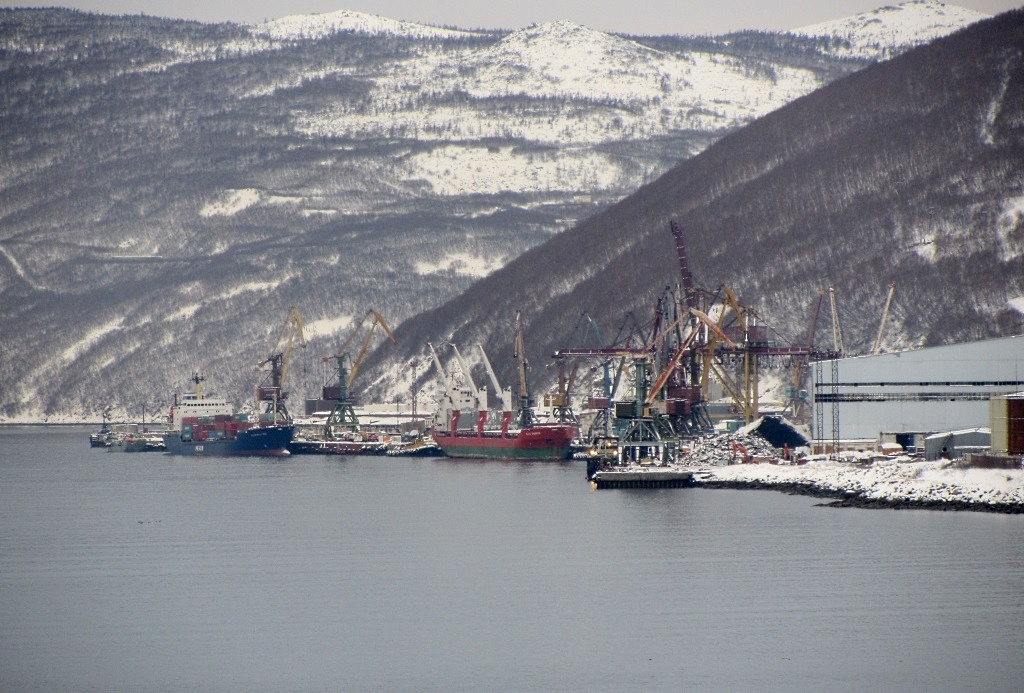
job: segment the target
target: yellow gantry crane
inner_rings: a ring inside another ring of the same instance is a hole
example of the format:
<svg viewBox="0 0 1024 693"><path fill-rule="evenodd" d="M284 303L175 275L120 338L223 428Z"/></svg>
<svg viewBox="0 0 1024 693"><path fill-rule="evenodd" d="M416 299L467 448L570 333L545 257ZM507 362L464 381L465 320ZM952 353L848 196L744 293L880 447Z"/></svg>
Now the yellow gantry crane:
<svg viewBox="0 0 1024 693"><path fill-rule="evenodd" d="M266 410L261 416L274 423L289 423L292 418L286 407L287 392L283 388L291 358L293 347L297 340L300 347L305 348L306 342L303 331L302 315L294 305L289 310L274 347L269 357L256 365L260 371L269 365L269 386L266 377L256 388L256 402L267 402Z"/></svg>
<svg viewBox="0 0 1024 693"><path fill-rule="evenodd" d="M323 362L336 361L337 369L337 386L324 385L323 399L334 399L335 403L325 425L325 435L329 438L334 436L335 428L358 429L358 422L349 395L349 390L366 355L374 333L379 325L393 344L398 342L382 314L373 309L368 309L334 356L324 357ZM373 317L356 357L352 359L349 349L367 321Z"/></svg>

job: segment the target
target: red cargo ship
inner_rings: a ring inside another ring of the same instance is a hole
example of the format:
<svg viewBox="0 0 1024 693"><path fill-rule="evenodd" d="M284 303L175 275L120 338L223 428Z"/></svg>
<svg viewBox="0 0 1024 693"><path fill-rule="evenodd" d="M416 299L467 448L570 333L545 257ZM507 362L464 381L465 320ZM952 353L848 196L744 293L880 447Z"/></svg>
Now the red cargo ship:
<svg viewBox="0 0 1024 693"><path fill-rule="evenodd" d="M460 411L452 411L449 431L433 431L434 441L449 457L557 459L568 459L571 446L578 429L575 425L569 423L535 424L525 428L510 429L512 411L502 412L501 430L485 430L484 426L487 416L487 411L479 412L475 429L458 431Z"/></svg>
<svg viewBox="0 0 1024 693"><path fill-rule="evenodd" d="M455 345L451 344L461 368L463 385L458 387L447 386L452 378L441 362L432 345L428 343L433 360L439 374L445 379L446 389L436 414L432 438L446 455L453 457L519 458L540 459L569 459L573 440L579 434L576 421L565 419L550 423L535 423L526 375L527 366L523 341L521 315L517 310L515 328L514 356L517 362L519 378L519 406L516 426L512 426L513 413L511 389L501 387L483 348L479 346L482 362L501 401L500 424L495 421L489 429L486 423L494 412L488 410L486 390L476 388L469 374L471 369ZM462 411L476 411L475 427L458 430Z"/></svg>

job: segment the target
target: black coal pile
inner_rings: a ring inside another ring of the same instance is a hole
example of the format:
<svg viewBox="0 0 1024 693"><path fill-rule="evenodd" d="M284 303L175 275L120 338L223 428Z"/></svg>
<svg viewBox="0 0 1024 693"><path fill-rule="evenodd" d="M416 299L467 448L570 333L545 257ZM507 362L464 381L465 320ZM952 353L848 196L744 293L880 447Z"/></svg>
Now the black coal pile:
<svg viewBox="0 0 1024 693"><path fill-rule="evenodd" d="M775 447L781 449L786 445L790 449L810 446L811 441L790 422L779 416L767 415L738 430L739 433L750 434L756 434L766 440Z"/></svg>

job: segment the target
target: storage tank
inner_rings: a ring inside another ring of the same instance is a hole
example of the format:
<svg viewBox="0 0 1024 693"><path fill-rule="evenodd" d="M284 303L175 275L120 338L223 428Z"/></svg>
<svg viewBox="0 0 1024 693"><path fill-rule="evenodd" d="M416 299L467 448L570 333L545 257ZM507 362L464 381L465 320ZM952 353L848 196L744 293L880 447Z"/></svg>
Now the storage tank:
<svg viewBox="0 0 1024 693"><path fill-rule="evenodd" d="M1024 455L1024 392L1010 395L995 397L991 400L992 455Z"/></svg>

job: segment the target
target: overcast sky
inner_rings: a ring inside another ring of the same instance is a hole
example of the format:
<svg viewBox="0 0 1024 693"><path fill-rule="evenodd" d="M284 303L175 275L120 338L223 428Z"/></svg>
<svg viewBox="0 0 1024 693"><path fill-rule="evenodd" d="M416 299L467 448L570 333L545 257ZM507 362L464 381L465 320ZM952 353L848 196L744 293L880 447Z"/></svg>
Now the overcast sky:
<svg viewBox="0 0 1024 693"><path fill-rule="evenodd" d="M740 0L518 0L513 2L488 0L71 0L35 3L15 0L0 0L0 7L35 6L61 6L113 14L139 14L192 19L209 22L226 21L252 23L294 14L324 13L342 9L356 10L391 18L464 28L493 28L516 29L540 22L566 20L598 30L634 34L717 34L743 29L784 30L872 10L886 5L899 4L894 0ZM1020 0L961 0L953 4L994 15L1021 6Z"/></svg>

